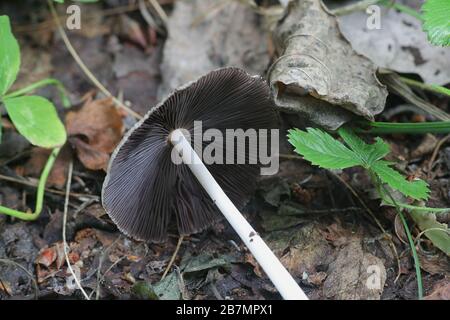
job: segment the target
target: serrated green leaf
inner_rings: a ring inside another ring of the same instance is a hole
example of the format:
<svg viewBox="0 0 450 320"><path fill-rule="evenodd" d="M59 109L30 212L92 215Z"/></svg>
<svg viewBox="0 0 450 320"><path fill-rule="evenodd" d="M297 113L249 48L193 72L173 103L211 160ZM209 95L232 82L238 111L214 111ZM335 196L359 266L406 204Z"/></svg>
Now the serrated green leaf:
<svg viewBox="0 0 450 320"><path fill-rule="evenodd" d="M380 138L379 137L375 138L376 142L372 144L367 144L360 138L350 129L345 127L341 127L338 132L345 142L355 153L365 165L366 168L368 168L377 160L384 158L390 151L389 145Z"/></svg>
<svg viewBox="0 0 450 320"><path fill-rule="evenodd" d="M308 128L307 132L297 129L291 129L288 134L289 142L295 147L295 151L313 164L328 169L342 169L363 164L353 152L340 142L336 140L329 134L319 129Z"/></svg>
<svg viewBox="0 0 450 320"><path fill-rule="evenodd" d="M8 16L2 15L0 18L0 96L4 95L14 82L16 79L20 66L20 49L17 41L11 31L10 21Z"/></svg>
<svg viewBox="0 0 450 320"><path fill-rule="evenodd" d="M431 43L435 45L442 46L450 46L450 0L428 0L422 5L423 19L423 30L427 32L428 38Z"/></svg>
<svg viewBox="0 0 450 320"><path fill-rule="evenodd" d="M428 194L430 191L426 182L422 180L417 180L409 181L404 178L399 172L390 167L391 163L383 160L378 160L372 164L371 169L381 180L383 182L387 184L392 188L399 191L406 196L419 200L428 198Z"/></svg>
<svg viewBox="0 0 450 320"><path fill-rule="evenodd" d="M52 148L62 146L66 140L66 131L58 116L55 108L53 104L45 98L38 96L22 96L18 97L4 99L4 104L10 118L19 132L34 145L46 148Z"/></svg>

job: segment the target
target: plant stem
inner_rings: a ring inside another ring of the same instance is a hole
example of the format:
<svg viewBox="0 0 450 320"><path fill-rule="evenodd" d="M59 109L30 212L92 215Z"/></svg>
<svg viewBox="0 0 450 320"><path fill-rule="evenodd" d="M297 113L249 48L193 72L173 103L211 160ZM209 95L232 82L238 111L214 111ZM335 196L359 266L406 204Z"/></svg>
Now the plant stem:
<svg viewBox="0 0 450 320"><path fill-rule="evenodd" d="M338 16L342 16L348 14L358 11L364 11L370 6L378 3L381 0L361 0L361 1L345 6L339 7L331 11L334 15Z"/></svg>
<svg viewBox="0 0 450 320"><path fill-rule="evenodd" d="M402 212L396 206L397 212L399 215L405 230L408 240L412 253L414 261L416 275L417 279L418 295L419 299L423 299L423 288L421 270L420 262L412 235L407 224L407 222Z"/></svg>
<svg viewBox="0 0 450 320"><path fill-rule="evenodd" d="M378 3L386 7L390 8L394 8L400 11L416 18L422 22L422 18L421 14L412 8L396 2L395 0L382 0Z"/></svg>
<svg viewBox="0 0 450 320"><path fill-rule="evenodd" d="M404 216L400 209L400 207L389 191L379 179L374 172L369 170L370 176L381 198L386 202L386 194L390 198L401 220L406 233L411 250L414 262L417 281L418 293L419 300L423 298L423 288L420 261L415 247L415 243L412 236Z"/></svg>
<svg viewBox="0 0 450 320"><path fill-rule="evenodd" d="M401 203L391 204L390 202L386 201L385 202L394 206L396 205L402 208L410 210L414 210L424 212L432 212L436 214L440 214L447 213L450 211L450 208L435 208L423 207L405 204L406 203Z"/></svg>
<svg viewBox="0 0 450 320"><path fill-rule="evenodd" d="M59 80L52 78L47 78L42 80L41 80L31 84L23 88L5 95L4 98L12 98L26 94L35 90L41 87L49 85L54 85L58 90L64 107L70 107L70 100L68 99L66 91L63 85Z"/></svg>
<svg viewBox="0 0 450 320"><path fill-rule="evenodd" d="M401 123L379 122L364 122L362 126L368 126L371 128L367 129L355 128L355 131L358 132L372 134L391 134L395 133L408 134L424 134L429 133L442 134L446 134L450 133L450 121L439 121L437 122L431 122L409 123Z"/></svg>
<svg viewBox="0 0 450 320"><path fill-rule="evenodd" d="M40 177L38 187L36 198L36 207L34 213L29 213L16 210L12 209L2 206L0 206L0 213L8 215L27 221L31 221L37 219L42 211L44 194L45 190L45 185L49 174L60 150L60 148L55 148L50 155Z"/></svg>
<svg viewBox="0 0 450 320"><path fill-rule="evenodd" d="M422 83L422 82L411 79L404 77L399 77L401 81L408 85L432 92L445 95L450 96L450 89L438 85L430 84Z"/></svg>

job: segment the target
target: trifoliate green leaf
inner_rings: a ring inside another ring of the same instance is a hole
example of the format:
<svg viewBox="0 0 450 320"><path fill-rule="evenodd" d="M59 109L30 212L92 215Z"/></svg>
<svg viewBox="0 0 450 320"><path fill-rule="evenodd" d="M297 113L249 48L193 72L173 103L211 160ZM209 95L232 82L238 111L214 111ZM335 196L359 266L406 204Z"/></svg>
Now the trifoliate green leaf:
<svg viewBox="0 0 450 320"><path fill-rule="evenodd" d="M382 140L381 138L377 137L375 144L367 144L352 131L352 130L345 127L341 127L338 132L345 142L357 155L364 164L366 168L370 167L374 161L384 158L390 151L389 145Z"/></svg>
<svg viewBox="0 0 450 320"><path fill-rule="evenodd" d="M7 98L3 101L9 116L20 134L21 134L34 145L46 148L52 148L62 146L66 140L66 132L64 126L60 120L53 104L45 98L38 96L18 96L20 97Z"/></svg>
<svg viewBox="0 0 450 320"><path fill-rule="evenodd" d="M422 180L417 180L409 181L404 178L399 172L390 167L391 163L383 160L379 160L374 162L371 166L371 170L381 179L381 181L387 184L392 188L402 193L406 196L419 200L428 198L429 189L427 183Z"/></svg>
<svg viewBox="0 0 450 320"><path fill-rule="evenodd" d="M20 51L18 43L11 31L10 21L8 16L2 15L0 18L0 96L4 95L14 82L16 79L20 66Z"/></svg>
<svg viewBox="0 0 450 320"><path fill-rule="evenodd" d="M289 130L288 141L295 147L295 151L313 164L328 169L341 169L359 165L362 165L355 153L349 149L340 142L336 140L329 134L319 129L308 128L307 132L297 129Z"/></svg>
<svg viewBox="0 0 450 320"><path fill-rule="evenodd" d="M423 28L425 32L427 32L429 41L434 45L443 46L450 46L450 0L428 0L422 5L423 19Z"/></svg>

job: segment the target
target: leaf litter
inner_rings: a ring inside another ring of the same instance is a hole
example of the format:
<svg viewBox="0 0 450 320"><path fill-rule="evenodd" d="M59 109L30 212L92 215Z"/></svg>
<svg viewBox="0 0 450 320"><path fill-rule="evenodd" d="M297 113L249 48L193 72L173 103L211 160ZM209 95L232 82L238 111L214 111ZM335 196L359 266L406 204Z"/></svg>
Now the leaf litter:
<svg viewBox="0 0 450 320"><path fill-rule="evenodd" d="M344 186L321 170L312 168L297 158L282 159L279 173L272 179L262 179L259 190L244 212L312 299L383 299L415 296L413 269L407 254L402 259L400 280L395 282L396 259L383 235ZM67 230L70 260L85 289L102 299L137 297L147 299L279 299L278 293L227 224L221 224L206 232L190 236L185 239L173 266L165 278L161 280L178 240L173 237L164 245L149 245L127 239L119 234L96 200L77 195L70 198ZM270 60L275 61L268 32L261 21L263 17L241 2L214 9L214 1L191 1L165 6L169 11L169 37L165 43L158 37L156 44L151 39L151 31L135 13L127 13L125 19L135 26L130 29L103 28L100 32L73 32L70 37L82 58L104 84L122 94L138 112L144 111L156 102L156 95L162 96L174 87L210 69L231 64L240 66L254 74L269 72ZM72 148L79 161L75 163L73 193L99 195L105 167L110 154L130 123L107 99L85 96L93 87L82 75L68 54L61 40L57 38L33 47L48 67L48 52L52 52L51 67L42 70L62 80L67 87L75 104L65 115L70 140L66 148L68 156L61 154L50 177L53 187L63 187ZM46 197L44 213L39 221L28 224L0 217L0 258L15 259L39 279L39 298L81 297L66 269L61 250L62 197L49 193ZM316 87L294 92L310 110L322 110L326 116L311 121L332 128L358 114L369 118L381 110L378 106L368 111L363 109L365 97L344 97L353 103L343 106L337 104L332 91L322 97L323 83L318 80ZM424 263L423 269L429 273L427 292L429 299L446 297L446 264L442 253L423 234L419 242ZM375 76L376 65L355 53L335 27L335 19L316 3L309 1L333 30L331 44L343 48L362 63L365 84L378 91L377 100L387 93ZM21 271L0 264L0 298L15 296L33 298L34 288ZM366 191L371 188L361 170L350 169L343 172L337 171L373 209L385 227L393 225L389 208L379 208L377 200L372 201ZM25 146L23 150L31 152L3 166L0 173L11 174L13 168L20 177L38 177L47 152ZM0 180L0 203L23 209L32 206L34 189ZM444 148L438 155L434 173L440 177L432 187L432 191L441 190L435 198L443 207L448 199L448 170ZM407 170L420 167L429 150L414 156L420 159L408 164L409 155L416 147L401 137L392 137L391 146L400 149ZM370 264L380 268L382 284L381 289L369 290L364 286L370 275L365 271ZM300 54L320 57L321 46L311 38L307 43L300 35L297 40L307 49ZM115 19L98 14L91 26L114 23ZM298 113L283 118L300 124ZM395 238L398 249L408 248ZM88 7L95 12L101 12L101 6ZM283 154L291 148L282 144ZM198 46L186 45L186 38ZM48 98L56 98L53 92L48 92ZM434 220L442 225L449 222Z"/></svg>

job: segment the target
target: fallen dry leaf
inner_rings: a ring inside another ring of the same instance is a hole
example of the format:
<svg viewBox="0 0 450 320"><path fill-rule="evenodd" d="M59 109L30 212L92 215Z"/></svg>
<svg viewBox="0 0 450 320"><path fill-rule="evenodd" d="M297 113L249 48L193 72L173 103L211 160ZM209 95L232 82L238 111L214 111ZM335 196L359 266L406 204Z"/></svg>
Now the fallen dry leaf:
<svg viewBox="0 0 450 320"><path fill-rule="evenodd" d="M78 110L68 112L66 116L66 125L69 138L69 141L75 149L79 159L85 167L91 170L95 170L106 169L109 159L109 155L115 148L121 139L124 129L122 117L116 108L111 98L94 100L88 99L84 105Z"/></svg>
<svg viewBox="0 0 450 320"><path fill-rule="evenodd" d="M395 70L404 73L418 73L426 83L445 84L450 81L450 70L448 62L450 58L450 51L444 47L433 46L427 39L426 33L422 32L421 21L406 13L380 6L382 28L372 29L367 28L368 15L363 11L356 12L338 17L342 32L358 52L368 57L378 66ZM420 7L421 0L399 1L408 6L416 5Z"/></svg>
<svg viewBox="0 0 450 320"><path fill-rule="evenodd" d="M450 300L450 281L448 278L444 278L443 280L439 282L434 286L433 291L432 293L424 297L425 300Z"/></svg>
<svg viewBox="0 0 450 320"><path fill-rule="evenodd" d="M67 177L68 168L68 164L72 156L72 153L69 147L65 146L61 150L56 160L48 177L47 184L48 187L53 186L61 189L65 186ZM46 163L51 152L51 150L36 147L32 149L30 158L24 166L24 170L23 174L26 176L39 177Z"/></svg>
<svg viewBox="0 0 450 320"><path fill-rule="evenodd" d="M314 273L309 275L307 281L309 281L307 282L316 286L320 286L324 282L327 277L327 273L320 271L321 272Z"/></svg>
<svg viewBox="0 0 450 320"><path fill-rule="evenodd" d="M382 293L386 279L386 270L381 259L363 250L361 239L356 236L340 250L335 260L328 267L328 275L323 284L323 293L325 297L333 299L352 300L379 300Z"/></svg>
<svg viewBox="0 0 450 320"><path fill-rule="evenodd" d="M134 20L127 15L120 15L118 22L115 26L115 32L122 38L124 38L140 46L144 49L148 46L147 39L145 35L138 22Z"/></svg>
<svg viewBox="0 0 450 320"><path fill-rule="evenodd" d="M290 2L285 16L280 20L275 33L275 38L278 50L281 54L271 67L268 77L270 86L277 106L285 113L296 114L312 122L333 130L349 120L353 114L373 121L375 115L383 111L387 94L387 90L378 80L375 75L376 67L370 60L354 51L350 43L342 36L335 17L326 10L320 0L298 0Z"/></svg>
<svg viewBox="0 0 450 320"><path fill-rule="evenodd" d="M318 265L327 265L333 260L333 252L331 247L323 236L319 224L315 223L311 223L299 228L289 230L273 231L265 238L271 248L283 264L292 275L296 277L301 277L305 271L309 274L315 273Z"/></svg>
<svg viewBox="0 0 450 320"><path fill-rule="evenodd" d="M37 264L39 264L49 268L51 264L55 261L56 261L57 255L56 248L54 247L49 247L51 248L46 248L42 249L37 258L35 262Z"/></svg>
<svg viewBox="0 0 450 320"><path fill-rule="evenodd" d="M249 253L246 253L245 256L245 262L249 264L253 267L253 270L255 273L259 278L263 278L263 273L259 264L255 259L253 255Z"/></svg>
<svg viewBox="0 0 450 320"><path fill-rule="evenodd" d="M0 280L0 291L2 291L6 293L7 295L11 296L13 293L11 287L11 286L8 282Z"/></svg>

